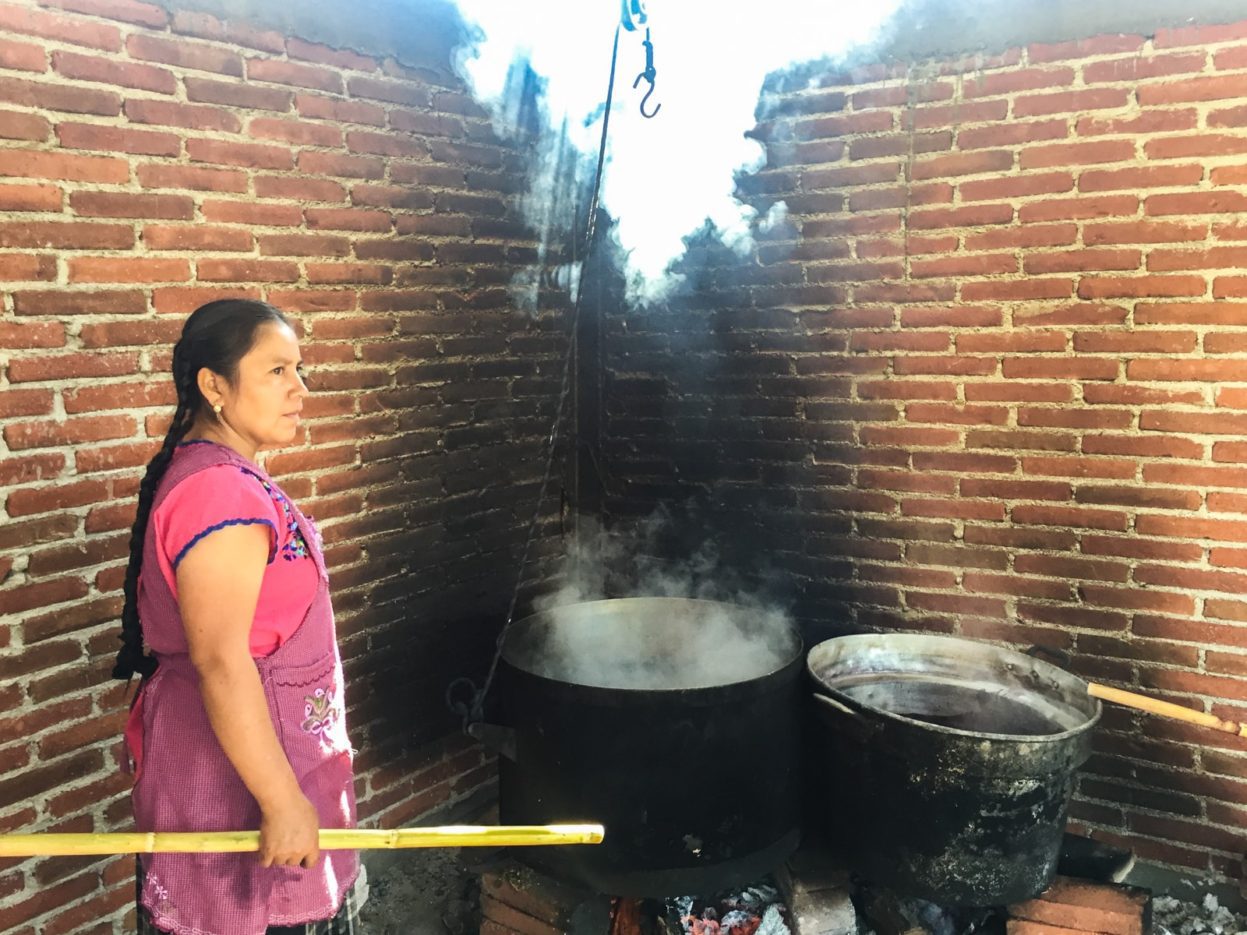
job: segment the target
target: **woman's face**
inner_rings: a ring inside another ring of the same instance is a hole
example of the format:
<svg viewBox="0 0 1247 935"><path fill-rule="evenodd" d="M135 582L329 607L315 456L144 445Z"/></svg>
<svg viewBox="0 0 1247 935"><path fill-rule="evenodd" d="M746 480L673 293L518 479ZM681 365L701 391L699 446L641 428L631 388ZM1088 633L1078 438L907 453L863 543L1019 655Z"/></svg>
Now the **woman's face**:
<svg viewBox="0 0 1247 935"><path fill-rule="evenodd" d="M224 380L216 380L222 406L221 421L256 449L286 446L295 440L300 424L300 411L308 391L300 373L301 357L296 336L289 326L279 323L269 323L258 328L253 346L240 360L236 378L232 385Z"/></svg>

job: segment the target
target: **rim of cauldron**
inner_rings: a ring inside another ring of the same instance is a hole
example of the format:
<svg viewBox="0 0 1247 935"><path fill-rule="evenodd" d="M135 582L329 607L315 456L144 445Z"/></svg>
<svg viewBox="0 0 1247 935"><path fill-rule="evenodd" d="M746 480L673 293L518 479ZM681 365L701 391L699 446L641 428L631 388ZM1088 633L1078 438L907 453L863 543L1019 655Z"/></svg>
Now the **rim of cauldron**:
<svg viewBox="0 0 1247 935"><path fill-rule="evenodd" d="M812 662L815 654L822 646L842 641L864 642L871 639L902 637L942 644L957 643L996 650L1000 653L1018 657L1041 674L1057 676L1056 681L1070 680L1086 688L1086 681L1055 665L989 640L941 634L901 633L877 633L847 634L819 642L810 648L806 655L806 672L817 688L818 693L833 697L836 701L858 711L912 728L979 740L1000 740L1021 743L1054 744L1080 736L1097 725L1102 715L1102 703L1088 694L1092 711L1081 724L1058 733L1048 734L1017 734L967 730L943 725L866 705L828 684L814 671Z"/></svg>
<svg viewBox="0 0 1247 935"><path fill-rule="evenodd" d="M564 690L570 690L604 698L622 695L659 698L680 695L710 696L722 692L737 693L773 680L791 670L796 670L805 665L806 651L803 639L797 627L790 621L784 625L792 640L790 654L773 668L748 678L702 686L682 687L648 687L606 686L543 675L517 663L504 642L500 658L511 670L524 678ZM539 618L547 618L553 613L573 607L587 607L628 604L643 602L717 606L748 610L746 605L716 600L654 595L572 602L544 609L517 620L512 624L513 628L532 627Z"/></svg>

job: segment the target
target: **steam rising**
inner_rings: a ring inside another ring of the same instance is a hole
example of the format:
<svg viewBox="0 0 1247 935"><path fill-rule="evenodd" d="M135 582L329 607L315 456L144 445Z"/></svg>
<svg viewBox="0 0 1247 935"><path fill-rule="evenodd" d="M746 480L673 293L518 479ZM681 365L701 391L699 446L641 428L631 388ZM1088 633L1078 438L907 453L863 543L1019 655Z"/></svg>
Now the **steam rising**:
<svg viewBox="0 0 1247 935"><path fill-rule="evenodd" d="M637 108L647 85L631 86L645 64L642 33L622 33L602 204L617 222L616 235L625 252L632 299L657 299L670 290L667 267L685 251L683 239L710 221L727 242L743 253L750 249L758 212L733 197L737 171L755 172L763 163L762 147L743 135L752 128L764 76L800 61L838 58L877 39L882 25L899 5L899 0L846 4L815 0L774 0L764 5L736 0L702 3L679 0L653 0L647 3L657 74L651 107L660 102L663 110L653 119L643 119ZM463 54L462 70L478 98L493 109L495 128L506 138L517 133L517 63L525 63L542 81L547 132L537 152L537 170L530 182L529 219L546 237L557 234L550 224L569 230L569 205L551 208L571 180L583 182L597 154L613 34L620 6L615 0L537 0L527 3L492 0L456 0L465 19L479 28L480 40ZM573 167L571 154L584 154Z"/></svg>
<svg viewBox="0 0 1247 935"><path fill-rule="evenodd" d="M655 690L706 688L758 678L782 668L800 653L800 640L785 610L729 586L730 576L718 566L713 549L704 546L679 568L652 557L656 543L668 527L660 515L629 535L611 534L593 527L565 557L563 567L564 585L537 604L542 615L517 624L508 638L506 656L515 665L545 677L581 684L618 689Z"/></svg>

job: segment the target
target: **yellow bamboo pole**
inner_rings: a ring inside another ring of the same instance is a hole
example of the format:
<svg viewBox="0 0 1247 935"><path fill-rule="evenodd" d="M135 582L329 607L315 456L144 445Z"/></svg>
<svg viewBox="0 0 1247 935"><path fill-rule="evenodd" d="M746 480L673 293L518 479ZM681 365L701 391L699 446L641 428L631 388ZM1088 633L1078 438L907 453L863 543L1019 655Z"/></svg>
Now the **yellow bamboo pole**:
<svg viewBox="0 0 1247 935"><path fill-rule="evenodd" d="M1088 686L1088 692L1091 696L1146 712L1179 720L1220 731L1247 737L1247 724L1226 720L1179 705L1131 692L1091 682Z"/></svg>
<svg viewBox="0 0 1247 935"><path fill-rule="evenodd" d="M327 850L386 849L447 847L526 846L597 844L604 839L604 827L599 824L561 824L540 826L483 826L461 825L390 830L338 829L320 829L319 848ZM111 855L133 853L217 853L258 851L259 831L224 832L70 833L0 834L0 857Z"/></svg>

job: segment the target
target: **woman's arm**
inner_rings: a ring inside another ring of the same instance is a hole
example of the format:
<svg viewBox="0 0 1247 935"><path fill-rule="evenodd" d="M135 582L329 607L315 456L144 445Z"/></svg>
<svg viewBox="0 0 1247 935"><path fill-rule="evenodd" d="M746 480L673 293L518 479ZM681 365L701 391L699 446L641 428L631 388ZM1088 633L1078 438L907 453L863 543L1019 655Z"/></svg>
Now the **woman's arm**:
<svg viewBox="0 0 1247 935"><path fill-rule="evenodd" d="M262 812L260 858L263 864L314 866L318 856L318 816L313 805L304 796L274 730L259 674L249 650L248 638L269 553L271 533L266 525L237 525L217 530L192 547L176 570L178 601L193 664L200 675L200 690L215 735L246 786L257 801Z"/></svg>

